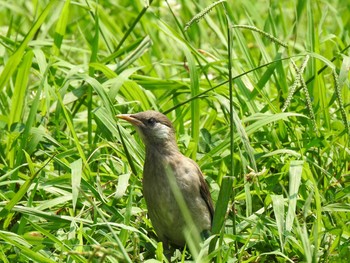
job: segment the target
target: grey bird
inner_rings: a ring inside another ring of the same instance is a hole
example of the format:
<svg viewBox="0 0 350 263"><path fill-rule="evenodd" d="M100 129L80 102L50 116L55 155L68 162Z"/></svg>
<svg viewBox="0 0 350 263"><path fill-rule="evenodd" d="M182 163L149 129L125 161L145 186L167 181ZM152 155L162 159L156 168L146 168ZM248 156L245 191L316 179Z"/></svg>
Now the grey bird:
<svg viewBox="0 0 350 263"><path fill-rule="evenodd" d="M179 150L176 141L174 128L170 120L164 114L154 111L147 111L134 114L121 114L116 117L125 120L132 124L135 128L145 145L145 159L143 171L143 193L148 209L148 213L155 231L158 236L159 240L163 242L164 246L183 247L186 243L185 232L188 231L187 234L198 233L205 237L210 233L214 211L213 205L208 186L205 181L201 171L197 164L192 160L183 155ZM181 199L187 209L187 218L182 205L178 204ZM191 233L191 229L195 231Z"/></svg>

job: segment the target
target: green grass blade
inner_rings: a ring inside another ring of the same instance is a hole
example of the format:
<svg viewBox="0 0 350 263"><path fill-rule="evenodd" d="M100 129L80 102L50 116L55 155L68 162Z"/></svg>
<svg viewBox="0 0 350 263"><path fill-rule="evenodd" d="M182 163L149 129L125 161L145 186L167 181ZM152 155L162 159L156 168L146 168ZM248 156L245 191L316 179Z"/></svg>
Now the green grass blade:
<svg viewBox="0 0 350 263"><path fill-rule="evenodd" d="M282 195L271 195L271 196L273 207L276 223L278 231L279 238L280 242L280 245L282 253L284 252L284 233L285 227L284 214L285 216L284 209L284 199Z"/></svg>
<svg viewBox="0 0 350 263"><path fill-rule="evenodd" d="M232 177L223 177L217 202L216 203L214 216L213 221L212 229L212 233L216 235L219 235L224 225L227 210L233 191L233 181L234 181ZM218 237L216 237L211 241L209 249L209 253L213 251L215 247Z"/></svg>
<svg viewBox="0 0 350 263"><path fill-rule="evenodd" d="M65 242L61 240L49 231L45 229L38 224L31 221L29 221L30 225L37 231L59 246L59 250L60 250L67 253L73 251L73 248L71 247ZM77 262L86 262L86 258L85 260L82 256L71 253L70 256L72 258Z"/></svg>
<svg viewBox="0 0 350 263"><path fill-rule="evenodd" d="M286 231L290 232L292 230L293 224L296 214L296 206L298 197L298 193L299 187L301 183L301 177L303 170L303 166L304 162L302 161L293 161L290 163L289 174L289 199L288 210L286 220Z"/></svg>
<svg viewBox="0 0 350 263"><path fill-rule="evenodd" d="M73 123L71 118L73 118L71 116L66 109L60 94L57 94L58 100L62 108L67 125L73 137L75 144L75 146L79 154L83 161L84 165L84 167L88 169L88 165L85 154L80 141L75 131ZM83 177L86 181L87 180L87 176L84 172Z"/></svg>
<svg viewBox="0 0 350 263"><path fill-rule="evenodd" d="M70 5L70 0L65 1L65 2L61 12L59 18L57 22L54 38L53 54L58 57L62 43L63 40L65 35L69 17Z"/></svg>
<svg viewBox="0 0 350 263"><path fill-rule="evenodd" d="M33 163L32 162L29 155L25 152L26 157L28 162L28 165L31 171L31 176L28 178L26 180L10 201L3 208L0 212L0 218L4 218L5 217L10 213L12 209L23 197L27 192L33 181L37 176L42 169L50 162L53 157L50 158L41 168L36 171L34 171ZM5 229L8 226L4 226Z"/></svg>
<svg viewBox="0 0 350 263"><path fill-rule="evenodd" d="M31 248L30 244L26 242L23 238L13 233L4 231L0 231L0 240L2 240L8 244L12 244L11 245L20 249L20 253L21 253L27 257L35 262L52 263L56 262L55 261L50 259L49 256L39 251L36 251Z"/></svg>
<svg viewBox="0 0 350 263"><path fill-rule="evenodd" d="M80 159L77 160L71 163L71 167L72 173L71 172L72 191L72 202L73 210L75 213L77 201L79 196L79 192L81 187L80 182L81 184L82 170L82 160Z"/></svg>
<svg viewBox="0 0 350 263"><path fill-rule="evenodd" d="M15 86L14 93L13 92L11 107L9 116L8 127L10 128L12 124L13 124L20 121L24 106L24 101L28 84L28 81L30 73L31 65L32 65L33 53L32 51L28 51L24 56L21 64L18 69Z"/></svg>
<svg viewBox="0 0 350 263"><path fill-rule="evenodd" d="M17 67L21 61L26 48L27 48L28 44L36 34L40 27L44 22L49 13L53 7L56 3L56 1L50 1L49 3L40 15L23 40L18 48L15 52L10 58L7 62L0 76L0 90L2 90L14 73L16 71Z"/></svg>
<svg viewBox="0 0 350 263"><path fill-rule="evenodd" d="M199 138L199 129L200 131L199 123L200 115L199 100L193 100L191 103L191 131L193 146L191 156L192 159L196 160L196 156ZM187 60L190 78L191 88L191 93L192 97L195 97L199 92L199 77L198 75L196 66L195 61L190 51L185 45L181 45L184 52Z"/></svg>

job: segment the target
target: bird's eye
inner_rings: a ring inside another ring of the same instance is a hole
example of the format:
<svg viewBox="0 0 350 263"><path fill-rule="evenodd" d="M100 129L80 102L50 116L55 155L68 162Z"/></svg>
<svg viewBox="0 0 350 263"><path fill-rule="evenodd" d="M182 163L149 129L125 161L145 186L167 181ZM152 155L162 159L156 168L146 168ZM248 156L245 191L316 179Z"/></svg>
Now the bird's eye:
<svg viewBox="0 0 350 263"><path fill-rule="evenodd" d="M147 121L147 122L150 126L154 126L156 122L155 118L151 117L153 118L149 118Z"/></svg>

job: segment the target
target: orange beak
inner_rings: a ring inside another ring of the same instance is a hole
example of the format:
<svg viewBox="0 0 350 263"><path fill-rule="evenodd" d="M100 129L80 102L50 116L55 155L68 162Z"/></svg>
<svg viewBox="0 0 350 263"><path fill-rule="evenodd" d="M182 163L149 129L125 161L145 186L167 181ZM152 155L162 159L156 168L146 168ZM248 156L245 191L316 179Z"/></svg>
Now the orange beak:
<svg viewBox="0 0 350 263"><path fill-rule="evenodd" d="M127 121L130 123L135 126L140 126L144 124L139 120L132 116L134 115L130 114L119 114L117 115L116 116L116 117Z"/></svg>

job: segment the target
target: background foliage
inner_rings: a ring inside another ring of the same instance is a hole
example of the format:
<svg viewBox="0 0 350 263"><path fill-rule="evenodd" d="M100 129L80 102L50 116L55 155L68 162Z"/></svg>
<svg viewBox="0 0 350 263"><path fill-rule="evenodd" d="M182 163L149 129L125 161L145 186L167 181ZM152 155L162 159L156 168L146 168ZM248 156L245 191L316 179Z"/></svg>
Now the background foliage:
<svg viewBox="0 0 350 263"><path fill-rule="evenodd" d="M161 247L152 231L141 189L141 180L144 149L138 137L131 134L132 128L115 120L115 114L155 109L166 113L174 123L181 152L197 161L206 176L216 207L213 235L192 258L198 261L233 262L348 262L350 253L349 113L350 97L349 85L350 1L217 1L134 1L85 0L69 1L11 1L1 0L0 5L0 238L0 259L4 262L121 262L164 260ZM190 257L186 251L178 251L173 260L184 261Z"/></svg>

